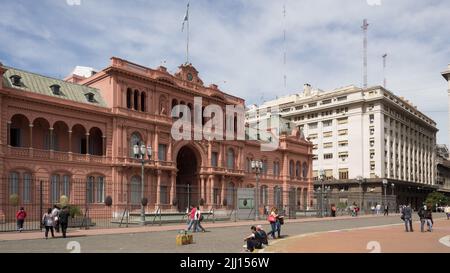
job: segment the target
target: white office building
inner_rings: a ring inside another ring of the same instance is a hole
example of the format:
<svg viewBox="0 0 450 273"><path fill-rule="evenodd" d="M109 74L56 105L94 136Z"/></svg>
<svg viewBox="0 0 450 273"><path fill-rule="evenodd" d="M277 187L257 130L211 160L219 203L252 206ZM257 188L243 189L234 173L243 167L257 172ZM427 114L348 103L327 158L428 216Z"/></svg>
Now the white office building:
<svg viewBox="0 0 450 273"><path fill-rule="evenodd" d="M355 180L367 182L364 189L371 193L384 192L382 182L389 185L389 191L397 196L397 202L420 204L427 192L434 189L435 179L435 166L436 124L433 120L422 113L409 101L396 95L380 86L363 89L353 86L341 88L328 92L313 89L306 83L303 92L269 101L260 106L252 106L247 112L247 122L253 124L264 121L276 107L282 116L301 128L304 134L314 144L313 176L318 179L319 170L324 170L326 183L336 186L336 192L348 191L348 185L356 185Z"/></svg>

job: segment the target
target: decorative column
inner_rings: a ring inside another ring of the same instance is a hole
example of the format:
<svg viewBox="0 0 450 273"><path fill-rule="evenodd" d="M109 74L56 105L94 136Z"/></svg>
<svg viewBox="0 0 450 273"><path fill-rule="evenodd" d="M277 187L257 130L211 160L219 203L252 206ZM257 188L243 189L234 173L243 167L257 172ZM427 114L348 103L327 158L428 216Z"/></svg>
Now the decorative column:
<svg viewBox="0 0 450 273"><path fill-rule="evenodd" d="M225 194L226 185L225 181L225 177L221 175L220 174L219 178L221 186L221 194L220 205L223 205L223 201L224 201L226 197Z"/></svg>
<svg viewBox="0 0 450 273"><path fill-rule="evenodd" d="M7 121L7 146L10 147L11 145L10 135L11 127L12 122L11 121Z"/></svg>
<svg viewBox="0 0 450 273"><path fill-rule="evenodd" d="M208 202L212 205L210 206L214 205L214 187L215 183L214 179L214 175L210 175L209 177L210 185L210 190L209 194L210 202Z"/></svg>
<svg viewBox="0 0 450 273"><path fill-rule="evenodd" d="M102 153L103 157L106 157L106 136L104 135L102 135Z"/></svg>
<svg viewBox="0 0 450 273"><path fill-rule="evenodd" d="M200 177L201 184L200 199L203 199L206 203L205 196L206 196L205 191L205 177L206 176L202 175Z"/></svg>
<svg viewBox="0 0 450 273"><path fill-rule="evenodd" d="M86 133L86 155L89 155L89 138L90 134L88 133Z"/></svg>
<svg viewBox="0 0 450 273"><path fill-rule="evenodd" d="M222 167L223 166L222 162L223 158L223 147L222 143L219 142L218 147L218 167Z"/></svg>
<svg viewBox="0 0 450 273"><path fill-rule="evenodd" d="M158 127L155 126L154 139L154 145L155 157L155 161L159 161L159 139L158 130L157 132L158 128Z"/></svg>
<svg viewBox="0 0 450 273"><path fill-rule="evenodd" d="M168 162L172 162L172 155L173 143L170 139L169 141L168 150L167 160Z"/></svg>
<svg viewBox="0 0 450 273"><path fill-rule="evenodd" d="M171 177L171 182L170 199L170 205L174 206L174 202L176 198L176 173L177 172L173 171L170 173Z"/></svg>
<svg viewBox="0 0 450 273"><path fill-rule="evenodd" d="M29 148L32 149L33 149L33 143L32 145L33 141L33 126L34 126L31 122L29 125Z"/></svg>
<svg viewBox="0 0 450 273"><path fill-rule="evenodd" d="M50 144L49 150L52 151L54 150L54 141L53 137L54 133L54 128L49 128L49 146Z"/></svg>
<svg viewBox="0 0 450 273"><path fill-rule="evenodd" d="M157 180L156 197L156 207L159 208L161 202L160 201L161 179L161 175L162 171L161 170L157 170L156 172L157 176Z"/></svg>

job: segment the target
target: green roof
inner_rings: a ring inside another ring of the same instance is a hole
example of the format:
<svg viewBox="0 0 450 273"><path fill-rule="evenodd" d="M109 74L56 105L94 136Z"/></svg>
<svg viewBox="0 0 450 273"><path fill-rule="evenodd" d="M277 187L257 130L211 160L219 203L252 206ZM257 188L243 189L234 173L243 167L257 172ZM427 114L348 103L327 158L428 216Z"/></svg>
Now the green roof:
<svg viewBox="0 0 450 273"><path fill-rule="evenodd" d="M59 98L73 101L81 103L103 107L107 107L107 106L101 95L99 90L94 88L77 84L71 83L65 81L44 76L8 67L3 67L7 69L3 76L3 86L20 90ZM20 86L13 85L10 76L17 75L21 77ZM55 84L60 85L60 95L53 94L52 89L49 87ZM94 102L89 102L86 95L90 93L94 94Z"/></svg>

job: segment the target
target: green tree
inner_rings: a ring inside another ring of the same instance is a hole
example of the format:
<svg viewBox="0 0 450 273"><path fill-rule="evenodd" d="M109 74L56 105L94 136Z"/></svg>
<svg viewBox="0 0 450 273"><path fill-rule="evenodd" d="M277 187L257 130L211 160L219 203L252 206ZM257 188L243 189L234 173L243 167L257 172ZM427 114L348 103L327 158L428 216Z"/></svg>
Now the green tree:
<svg viewBox="0 0 450 273"><path fill-rule="evenodd" d="M436 205L440 206L448 204L449 202L448 198L443 194L438 192L433 192L429 194L428 195L425 201L426 205L429 206L433 207L435 210Z"/></svg>

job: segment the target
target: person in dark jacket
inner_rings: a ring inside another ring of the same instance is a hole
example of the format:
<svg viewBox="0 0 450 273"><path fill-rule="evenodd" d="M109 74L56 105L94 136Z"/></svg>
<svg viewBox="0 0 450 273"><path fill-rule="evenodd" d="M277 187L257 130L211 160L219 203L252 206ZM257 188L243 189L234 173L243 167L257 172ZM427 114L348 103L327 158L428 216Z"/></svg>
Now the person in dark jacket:
<svg viewBox="0 0 450 273"><path fill-rule="evenodd" d="M66 232L67 230L70 213L69 208L66 206L64 206L60 212L59 215L59 221L62 233L63 238L66 238Z"/></svg>
<svg viewBox="0 0 450 273"><path fill-rule="evenodd" d="M431 206L428 206L426 211L425 212L425 219L427 223L428 228L428 232L432 232L433 221L432 216Z"/></svg>
<svg viewBox="0 0 450 273"><path fill-rule="evenodd" d="M425 216L426 206L422 206L422 208L421 206L418 212L418 215L420 219L421 227L421 232L424 232L424 226L426 222Z"/></svg>
<svg viewBox="0 0 450 273"><path fill-rule="evenodd" d="M405 223L405 231L408 232L413 232L412 221L412 210L410 204L407 204L409 205L405 207L402 212L402 217Z"/></svg>

